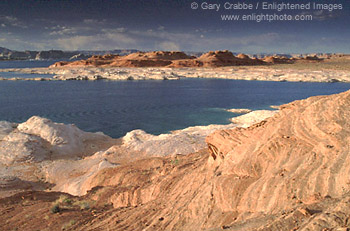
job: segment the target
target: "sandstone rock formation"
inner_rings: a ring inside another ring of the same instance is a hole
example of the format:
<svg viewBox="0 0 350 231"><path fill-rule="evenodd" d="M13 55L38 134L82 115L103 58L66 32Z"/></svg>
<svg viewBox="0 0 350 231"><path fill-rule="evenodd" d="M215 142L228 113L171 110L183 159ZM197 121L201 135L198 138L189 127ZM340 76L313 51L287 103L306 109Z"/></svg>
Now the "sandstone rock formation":
<svg viewBox="0 0 350 231"><path fill-rule="evenodd" d="M77 167L74 177L81 175L85 183L77 182L82 189L93 188L82 198L95 201L91 210L77 212L74 207L67 207L58 214L48 215L51 223L42 222L42 213L49 210L58 195L50 193L24 193L0 200L0 223L6 229L27 228L34 223L40 229L54 226L65 217L76 218L76 222L69 227L73 230L239 230L338 230L350 228L350 188L349 183L350 161L350 91L334 95L313 97L280 106L280 110L271 117L246 128L236 128L215 131L206 138L208 147L192 154L150 157L118 163L118 153L99 152L83 159L90 159L97 170L87 176L85 166L80 173ZM0 185L11 187L20 179L8 177L0 179ZM137 137L131 136L128 142L137 142ZM71 183L59 186L67 190ZM61 174L65 177L71 177L62 170ZM25 219L25 211L32 216ZM94 157L102 162L93 162ZM81 200L71 196L70 200ZM65 169L63 164L58 169ZM101 157L105 158L107 162L102 161ZM80 166L82 161L75 164Z"/></svg>
<svg viewBox="0 0 350 231"><path fill-rule="evenodd" d="M143 153L145 157L154 156L161 156L174 155L178 154L185 155L196 152L206 147L205 138L209 134L216 130L223 129L227 129L236 127L238 125L232 124L227 125L219 125L199 126L191 127L181 130L174 131L169 134L162 134L157 136L155 135L149 134L141 130L135 130L128 133L123 137L123 142L122 147L130 151L133 150L134 152Z"/></svg>
<svg viewBox="0 0 350 231"><path fill-rule="evenodd" d="M105 169L92 183L106 186L92 193L97 200L104 198L113 203L114 207L119 208L127 206L129 209L111 216L100 224L94 223L94 228L107 228L108 224L117 223L116 229L125 229L196 230L214 230L222 228L230 230L288 230L301 228L315 230L319 228L332 228L349 225L346 214L348 203L349 186L347 177L350 170L349 155L350 127L348 119L350 115L350 91L338 95L314 97L282 106L281 111L270 118L248 128L237 128L230 130L216 131L206 139L211 153L209 159L204 152L170 159L153 159L136 162L123 168ZM123 220L128 216L128 221Z"/></svg>
<svg viewBox="0 0 350 231"><path fill-rule="evenodd" d="M28 186L27 189L38 189L38 183L43 182L56 185L51 189L78 195L83 195L89 188L85 189L81 182L83 182L101 169L113 166L113 163L107 161L102 152L118 142L117 141L101 133L90 133L82 131L74 125L67 125L53 122L49 119L33 116L25 122L18 125L6 122L0 122L0 176L3 182L2 185L16 185L12 182L24 182L23 184ZM7 188L8 193L4 192L0 189L0 197L11 192L24 188L13 187Z"/></svg>
<svg viewBox="0 0 350 231"><path fill-rule="evenodd" d="M15 124L5 121L0 121L0 140L5 136L11 132L16 126Z"/></svg>
<svg viewBox="0 0 350 231"><path fill-rule="evenodd" d="M350 129L348 117L350 113L350 91L337 95L313 97L306 100L298 101L282 106L280 112L271 118L247 129L239 129L214 132L207 140L213 159L213 164L220 162L218 170L222 171L222 175L235 176L248 182L245 188L235 200L240 214L237 218L244 217L244 213L254 211L253 213L271 214L290 209L298 203L309 204L321 201L328 197L333 198L342 198L349 190L347 174L349 170L349 153Z"/></svg>
<svg viewBox="0 0 350 231"><path fill-rule="evenodd" d="M279 64L292 63L294 62L294 58L290 58L274 56L268 56L263 58L263 61L270 64Z"/></svg>
<svg viewBox="0 0 350 231"><path fill-rule="evenodd" d="M4 138L0 143L0 163L7 165L16 163L29 162L37 162L41 161L47 157L48 157L50 152L48 150L45 146L48 146L44 140L39 137L24 133L12 132Z"/></svg>
<svg viewBox="0 0 350 231"><path fill-rule="evenodd" d="M231 117L231 122L232 122L242 127L248 127L252 124L254 124L273 116L277 111L265 110L257 110L248 113L244 115L232 118Z"/></svg>
<svg viewBox="0 0 350 231"><path fill-rule="evenodd" d="M95 55L90 58L86 60L77 61L73 62L66 62L62 61L54 64L50 67L73 66L87 66L104 67L108 66L113 67L161 67L169 65L172 63L172 60L187 59L193 59L193 57L188 56L182 52L170 51L172 52L160 51L156 51L154 52L139 52L130 54L125 56L113 55L109 54L105 55Z"/></svg>
<svg viewBox="0 0 350 231"><path fill-rule="evenodd" d="M233 109L227 109L227 111L238 114L245 114L253 111L250 109L239 108L235 108Z"/></svg>
<svg viewBox="0 0 350 231"><path fill-rule="evenodd" d="M0 142L0 163L8 165L15 163L28 163L41 161L45 159L49 160L60 159L75 159L80 157L89 156L102 149L111 146L114 140L104 134L90 133L82 131L74 125L68 125L52 122L51 120L43 118L37 116L33 116L25 122L18 125L16 125L6 122L0 122L0 133L2 136Z"/></svg>
<svg viewBox="0 0 350 231"><path fill-rule="evenodd" d="M0 176L9 178L15 177L21 180L30 181L32 185L38 178L52 185L51 190L64 192L79 196L83 195L95 185L90 182L100 170L107 168L114 168L123 163L133 160L158 156L186 155L202 149L206 147L205 137L212 132L219 129L228 129L238 126L234 124L201 126L191 127L182 130L174 131L170 134L152 135L140 130L135 130L128 133L121 141L112 139L102 134L84 132L73 125L68 125L56 123L44 118L34 116L25 122L17 125L1 121L0 126L3 136L0 146L0 169L4 166L4 171L0 171Z"/></svg>
<svg viewBox="0 0 350 231"><path fill-rule="evenodd" d="M40 68L16 68L2 69L2 72L11 72L37 75L48 74L53 75L53 78L45 77L35 77L31 78L15 77L8 78L0 77L0 80L38 80L42 81L81 80L100 80L104 79L113 80L175 80L187 78L217 78L222 79L245 80L274 81L311 82L350 82L350 77L349 73L350 67L350 59L341 58L341 60L336 60L335 58L325 61L324 65L317 63L306 64L297 60L295 64L276 67L271 65L259 66L253 66L249 67L245 66L235 67L231 66L214 68L204 68L200 67L184 68L158 67L137 68L123 67L106 67L106 68L87 66L81 67L74 67ZM203 64L197 60L196 62L199 66Z"/></svg>
<svg viewBox="0 0 350 231"><path fill-rule="evenodd" d="M237 55L239 56L235 56L230 52L226 50L225 51L221 51L209 52L204 54L198 58L198 61L202 62L204 67L213 67L230 66L251 65L259 65L264 64L264 62L260 60L255 60L251 59L247 56L242 54Z"/></svg>
<svg viewBox="0 0 350 231"><path fill-rule="evenodd" d="M215 67L251 65L258 65L280 63L293 63L295 59L293 58L279 57L280 56L272 57L267 57L263 59L251 58L247 55L241 54L234 56L232 52L225 50L223 51L211 51L204 54L199 57L189 56L182 52L170 51L139 52L130 54L125 56L113 55L95 55L88 59L74 62L66 62L62 61L54 64L49 67L82 67L86 66L99 67L176 67L174 68L183 67Z"/></svg>
<svg viewBox="0 0 350 231"><path fill-rule="evenodd" d="M102 146L112 139L107 136L102 134L92 133L85 132L81 130L74 125L67 125L63 124L55 123L48 119L42 118L37 116L33 116L28 120L24 123L19 124L17 128L20 133L27 134L34 136L39 137L53 147L49 150L52 152L52 155L56 155L60 157L69 156L70 158L73 156L85 156L90 155L101 149L101 145Z"/></svg>

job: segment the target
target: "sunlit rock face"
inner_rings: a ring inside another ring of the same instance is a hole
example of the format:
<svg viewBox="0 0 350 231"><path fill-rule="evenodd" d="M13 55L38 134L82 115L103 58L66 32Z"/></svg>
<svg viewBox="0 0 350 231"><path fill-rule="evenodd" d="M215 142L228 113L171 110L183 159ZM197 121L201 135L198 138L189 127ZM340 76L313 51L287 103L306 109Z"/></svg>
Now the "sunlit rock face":
<svg viewBox="0 0 350 231"><path fill-rule="evenodd" d="M316 230L320 227L337 227L348 224L341 210L347 211L349 193L348 174L350 167L349 149L350 139L350 124L348 119L350 114L350 91L335 95L314 97L280 106L280 110L271 117L245 128L240 127L215 131L205 139L209 148L193 154L161 157L150 157L114 168L106 168L91 179L90 184L104 186L90 195L95 199L111 202L115 208L133 208L111 216L105 221L111 225L117 222L120 229L129 223L130 229L144 226L144 222L162 230L207 230L214 229L251 230L259 229L276 230L289 230L301 226ZM166 225L159 222L159 216L167 220ZM106 223L100 223L97 227L106 227ZM137 219L147 216L142 223ZM128 221L123 220L128 217Z"/></svg>
<svg viewBox="0 0 350 231"><path fill-rule="evenodd" d="M249 211L257 213L273 213L285 209L289 209L298 202L311 203L318 198L330 197L335 198L343 196L349 189L347 177L350 169L349 147L350 137L350 123L348 119L350 114L350 91L335 95L312 97L308 99L294 102L281 106L281 111L270 118L246 129L239 128L230 130L217 131L206 138L211 154L211 163L221 162L217 166L222 175L230 178L237 182L231 186L236 187L243 182L247 182L237 197L230 197L228 192L226 201L229 208L240 212L241 216Z"/></svg>
<svg viewBox="0 0 350 231"><path fill-rule="evenodd" d="M17 158L15 162L1 162L0 188L15 188L22 191L34 188L33 181L23 180L41 172L43 179L54 185L51 189L76 195L84 195L84 198L96 201L96 205L113 205L113 209L90 218L79 225L79 229L147 230L290 230L294 229L309 230L335 229L341 227L349 227L348 217L350 205L349 195L350 149L350 91L334 95L313 97L280 106L279 111L261 121L243 128L235 125L214 131L206 137L207 147L194 153L163 155L156 153L170 147L161 140L165 137L171 140L196 134L199 128L178 131L168 136L154 136L141 131L135 131L127 135L120 144L109 144L90 155L74 159L59 154L69 144L72 149L79 147L84 149L83 141L86 134L71 126L57 124L42 118L33 118L15 128L4 125L7 135L2 139L1 144L8 142L24 143L23 147L33 148L33 159ZM53 150L60 159L48 160L46 150ZM66 137L79 137L77 142L69 143L61 142ZM132 144L140 148L139 155L137 150L131 150ZM0 211L5 211L4 202L0 202ZM26 162L26 168L17 164ZM31 213L35 215L37 210L32 208ZM60 137L59 143L52 137ZM35 167L32 171L29 166Z"/></svg>

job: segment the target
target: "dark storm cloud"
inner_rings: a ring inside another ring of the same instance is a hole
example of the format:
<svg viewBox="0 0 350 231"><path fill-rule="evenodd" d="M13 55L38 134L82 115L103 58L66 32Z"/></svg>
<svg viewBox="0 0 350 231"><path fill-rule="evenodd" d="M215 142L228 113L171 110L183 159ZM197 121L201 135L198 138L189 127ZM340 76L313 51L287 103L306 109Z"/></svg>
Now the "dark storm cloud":
<svg viewBox="0 0 350 231"><path fill-rule="evenodd" d="M349 42L350 32L349 22L350 10L350 3L345 1L318 0L317 3L343 3L344 9L340 11L310 11L315 20L307 22L299 22L293 21L285 22L254 22L232 21L224 22L219 18L223 11L217 12L206 10L192 10L190 6L194 0L166 1L154 0L96 0L92 1L84 0L53 0L49 1L31 0L1 0L0 5L0 46L21 50L30 49L39 50L43 49L88 50L127 48L133 48L145 50L187 50L200 51L220 49L227 49L251 53L262 52L350 52ZM228 1L212 0L207 2L223 4ZM300 0L285 0L290 3L305 2ZM308 11L298 12L307 15ZM231 0L231 4L239 1ZM258 2L246 0L245 2Z"/></svg>

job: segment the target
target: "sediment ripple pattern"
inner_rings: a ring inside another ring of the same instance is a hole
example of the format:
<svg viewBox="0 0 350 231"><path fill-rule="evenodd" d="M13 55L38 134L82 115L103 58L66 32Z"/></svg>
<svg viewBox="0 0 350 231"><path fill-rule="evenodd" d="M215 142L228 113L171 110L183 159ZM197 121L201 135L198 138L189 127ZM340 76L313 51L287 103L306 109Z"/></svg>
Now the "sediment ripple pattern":
<svg viewBox="0 0 350 231"><path fill-rule="evenodd" d="M350 91L338 95L313 97L306 100L296 101L281 107L281 111L275 116L247 129L218 131L206 138L213 151L213 156L217 157L216 161L221 158L222 163L218 167L222 174L232 178L246 178L251 179L250 184L240 192L240 196L230 203L228 207L232 210L237 209L243 219L247 213L256 212L267 214L290 208L297 202L304 203L310 203L319 198L331 197L337 199L349 191L349 183L350 160L349 156L350 126L349 116L350 112Z"/></svg>
<svg viewBox="0 0 350 231"><path fill-rule="evenodd" d="M350 91L335 95L315 97L282 105L276 115L248 128L239 128L217 131L207 137L208 150L186 156L170 157L136 161L124 167L104 170L88 183L92 185L105 186L91 194L97 200L105 200L112 203L116 210L107 215L95 219L88 224L90 229L104 229L113 226L115 230L239 230L321 230L325 228L348 227L350 218L347 213L349 202L349 184L350 160L349 156L350 138Z"/></svg>

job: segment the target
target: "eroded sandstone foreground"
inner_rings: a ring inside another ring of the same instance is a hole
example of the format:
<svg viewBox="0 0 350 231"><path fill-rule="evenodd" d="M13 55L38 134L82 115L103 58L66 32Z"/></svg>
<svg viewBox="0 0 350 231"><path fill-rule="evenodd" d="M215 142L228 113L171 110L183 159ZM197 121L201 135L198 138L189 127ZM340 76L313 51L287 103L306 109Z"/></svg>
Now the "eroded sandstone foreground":
<svg viewBox="0 0 350 231"><path fill-rule="evenodd" d="M206 148L179 155L177 150L171 155L162 154L158 148L175 138L176 135L162 141L162 137L149 137L141 132L132 133L120 140L114 140L101 134L86 133L73 126L61 125L39 117L34 117L17 127L9 123L2 125L1 150L12 150L0 154L4 174L11 170L13 175L1 178L1 193L21 192L0 200L0 224L5 230L16 228L24 230L59 230L63 227L69 230L262 230L316 230L350 228L350 196L349 192L350 152L350 91L342 93L328 96L317 96L280 106L278 112L260 122L242 127L220 128L206 137ZM49 189L64 192L70 192L81 197L55 192L48 192ZM144 144L152 138L156 142L156 146ZM188 133L191 138L195 144L197 133ZM52 205L60 207L59 211L52 213ZM131 145L144 148L130 150ZM88 202L89 206L76 206ZM11 153L23 153L14 157ZM192 146L191 141L185 146ZM174 146L181 146L181 142Z"/></svg>

